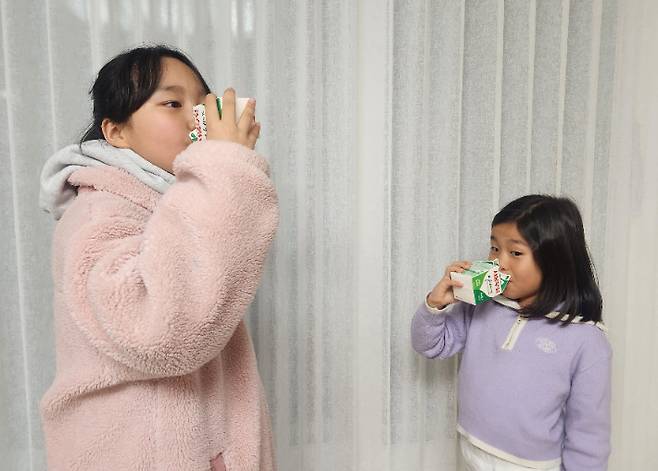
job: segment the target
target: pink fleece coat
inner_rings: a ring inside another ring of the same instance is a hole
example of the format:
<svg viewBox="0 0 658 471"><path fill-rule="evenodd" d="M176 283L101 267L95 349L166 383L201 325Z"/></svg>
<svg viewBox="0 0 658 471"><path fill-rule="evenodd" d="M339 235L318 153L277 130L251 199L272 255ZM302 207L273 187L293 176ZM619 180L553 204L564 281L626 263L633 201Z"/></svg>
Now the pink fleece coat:
<svg viewBox="0 0 658 471"><path fill-rule="evenodd" d="M106 470L209 471L210 461L222 452L227 471L274 470L270 421L252 344L242 318L256 291L264 260L278 224L278 206L266 161L249 148L228 142L207 141L192 144L177 157L173 168L178 180L162 196L124 171L111 167L80 169L68 179L79 193L56 227L53 244L54 306L56 333L56 378L40 403L50 471Z"/></svg>

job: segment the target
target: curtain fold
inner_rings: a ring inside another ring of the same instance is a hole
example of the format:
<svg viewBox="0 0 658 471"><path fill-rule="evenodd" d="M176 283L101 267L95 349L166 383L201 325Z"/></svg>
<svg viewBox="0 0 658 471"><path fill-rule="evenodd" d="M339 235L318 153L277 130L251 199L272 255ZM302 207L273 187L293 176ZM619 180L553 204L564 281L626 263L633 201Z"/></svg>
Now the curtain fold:
<svg viewBox="0 0 658 471"><path fill-rule="evenodd" d="M658 212L651 184L658 176L657 142L652 132L658 123L655 57L657 9L650 0L368 0L331 2L292 0L196 0L62 0L0 0L0 150L4 172L0 172L0 451L6 470L46 469L37 403L54 376L54 343L49 262L52 221L38 210L38 175L45 159L61 146L77 141L92 115L87 93L99 68L121 50L143 43L168 43L187 52L216 92L233 85L241 96L256 96L258 118L264 126L257 148L269 157L281 207L281 223L257 296L247 316L272 414L279 470L460 469L456 430L456 361L427 361L410 348L409 325L413 312L450 260L486 257L491 217L506 202L531 191L570 195L582 209L592 254L601 280L614 352L612 470L647 469L658 463L655 396L658 364L656 306L650 294L656 290Z"/></svg>
<svg viewBox="0 0 658 471"><path fill-rule="evenodd" d="M655 26L658 15L658 5L654 1L639 1L620 2L618 42L616 56L613 111L610 128L611 142L609 168L611 177L607 188L608 218L605 255L606 267L603 285L611 341L614 349L612 390L613 448L610 469L653 469L658 467L658 448L654 445L658 439L658 408L655 399L658 394L658 341L658 307L655 294L658 290L658 200L655 189L658 173L658 88L658 67L655 58L658 47L658 35Z"/></svg>

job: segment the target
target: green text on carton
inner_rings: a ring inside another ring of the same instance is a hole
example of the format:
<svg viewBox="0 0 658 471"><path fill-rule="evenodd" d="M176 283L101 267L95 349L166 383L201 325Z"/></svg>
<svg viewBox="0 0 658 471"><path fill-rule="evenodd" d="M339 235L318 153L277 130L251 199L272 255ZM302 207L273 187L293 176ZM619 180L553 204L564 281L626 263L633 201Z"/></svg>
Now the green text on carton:
<svg viewBox="0 0 658 471"><path fill-rule="evenodd" d="M456 299L475 305L483 303L502 293L505 289L511 277L500 272L499 266L497 260L492 261L474 261L470 268L461 273L451 271L450 276L452 280L460 281L463 285L462 287L453 287L453 292Z"/></svg>

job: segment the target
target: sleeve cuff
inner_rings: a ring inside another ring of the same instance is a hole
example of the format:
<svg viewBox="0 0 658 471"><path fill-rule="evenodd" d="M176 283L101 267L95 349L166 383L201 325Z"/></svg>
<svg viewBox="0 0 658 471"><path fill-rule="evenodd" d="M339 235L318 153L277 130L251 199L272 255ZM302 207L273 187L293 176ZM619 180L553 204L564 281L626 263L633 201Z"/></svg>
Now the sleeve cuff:
<svg viewBox="0 0 658 471"><path fill-rule="evenodd" d="M429 313L436 314L445 314L449 312L452 308L454 304L449 304L442 309L439 309L435 307L430 306L428 302L428 297L431 292L428 292L425 297L424 299L424 303L425 307Z"/></svg>

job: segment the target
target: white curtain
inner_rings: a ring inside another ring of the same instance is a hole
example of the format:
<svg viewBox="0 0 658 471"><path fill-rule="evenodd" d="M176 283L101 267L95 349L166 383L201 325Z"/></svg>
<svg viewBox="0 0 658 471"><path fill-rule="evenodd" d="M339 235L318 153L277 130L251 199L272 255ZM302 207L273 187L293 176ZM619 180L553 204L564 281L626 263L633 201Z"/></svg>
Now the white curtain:
<svg viewBox="0 0 658 471"><path fill-rule="evenodd" d="M614 350L613 375L613 451L611 470L641 470L658 469L658 296L658 60L658 2L646 0L620 3L618 38L611 137L608 195L608 230L605 255L606 273L603 288L606 295L608 323L611 330L610 337Z"/></svg>
<svg viewBox="0 0 658 471"><path fill-rule="evenodd" d="M49 262L52 221L37 209L38 175L44 160L55 150L77 139L91 116L87 92L99 67L120 50L146 42L171 44L187 52L217 92L232 84L241 96L255 96L263 130L258 149L270 157L281 206L281 224L258 295L248 318L273 416L278 463L281 470L459 470L455 428L456 361L426 361L409 348L409 322L415 308L450 259L486 256L490 218L504 203L526 192L549 192L572 196L580 205L603 289L615 358L613 385L613 454L610 470L658 469L658 383L658 322L656 314L658 215L654 186L658 179L657 8L653 0L347 0L331 2L291 0L140 0L0 0L0 153L0 433L0 470L44 470L45 460L37 403L55 374Z"/></svg>

